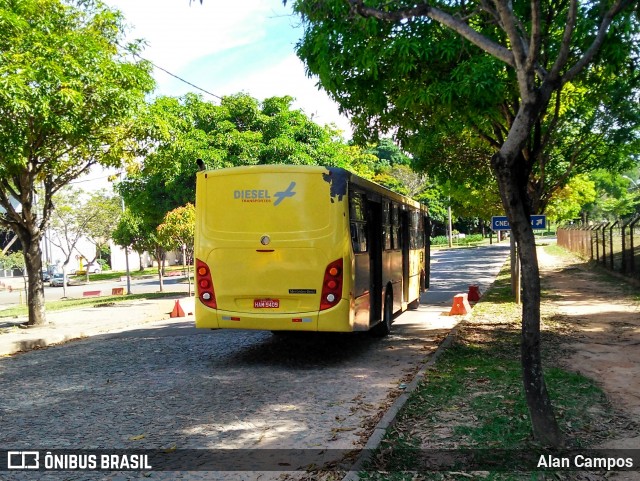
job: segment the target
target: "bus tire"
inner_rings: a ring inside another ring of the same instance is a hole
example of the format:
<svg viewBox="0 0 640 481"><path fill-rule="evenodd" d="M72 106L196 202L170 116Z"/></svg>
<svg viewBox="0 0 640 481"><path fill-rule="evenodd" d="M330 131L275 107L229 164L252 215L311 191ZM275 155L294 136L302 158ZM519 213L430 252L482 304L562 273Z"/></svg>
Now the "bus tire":
<svg viewBox="0 0 640 481"><path fill-rule="evenodd" d="M393 318L393 296L391 287L388 287L386 292L384 305L383 310L383 317L382 321L371 329L371 334L376 337L384 337L388 335L391 331L391 326Z"/></svg>
<svg viewBox="0 0 640 481"><path fill-rule="evenodd" d="M409 310L415 310L419 308L420 304L420 299L418 298L413 301L408 303L407 306Z"/></svg>

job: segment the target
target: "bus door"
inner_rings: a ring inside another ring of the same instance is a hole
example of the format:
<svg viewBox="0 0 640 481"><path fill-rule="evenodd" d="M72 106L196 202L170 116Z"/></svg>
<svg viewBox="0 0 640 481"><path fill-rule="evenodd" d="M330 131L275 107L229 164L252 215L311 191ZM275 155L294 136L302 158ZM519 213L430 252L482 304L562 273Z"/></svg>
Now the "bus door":
<svg viewBox="0 0 640 481"><path fill-rule="evenodd" d="M410 239L409 216L409 212L405 210L401 212L400 217L401 224L402 256L403 302L407 302L409 298L410 260L409 249L410 251Z"/></svg>
<svg viewBox="0 0 640 481"><path fill-rule="evenodd" d="M382 319L383 288L382 283L382 203L378 200L374 200L368 199L368 212L369 216L368 229L368 233L370 249L370 291L371 295L370 322L370 326Z"/></svg>
<svg viewBox="0 0 640 481"><path fill-rule="evenodd" d="M428 216L423 216L424 228L423 232L424 234L424 242L425 264L425 269L426 275L424 288L427 289L430 287L430 247L431 231L432 227L430 219Z"/></svg>

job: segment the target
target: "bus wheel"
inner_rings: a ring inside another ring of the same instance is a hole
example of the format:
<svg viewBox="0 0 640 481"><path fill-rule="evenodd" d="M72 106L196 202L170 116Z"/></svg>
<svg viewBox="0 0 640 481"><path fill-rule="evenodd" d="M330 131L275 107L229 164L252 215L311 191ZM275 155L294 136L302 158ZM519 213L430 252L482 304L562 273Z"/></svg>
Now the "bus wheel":
<svg viewBox="0 0 640 481"><path fill-rule="evenodd" d="M415 310L419 308L420 303L420 299L419 298L407 304L408 309L413 310Z"/></svg>
<svg viewBox="0 0 640 481"><path fill-rule="evenodd" d="M388 335L391 331L391 326L393 318L393 296L391 288L387 288L387 292L385 296L384 308L383 309L383 317L382 321L371 329L371 334L377 337L383 337Z"/></svg>

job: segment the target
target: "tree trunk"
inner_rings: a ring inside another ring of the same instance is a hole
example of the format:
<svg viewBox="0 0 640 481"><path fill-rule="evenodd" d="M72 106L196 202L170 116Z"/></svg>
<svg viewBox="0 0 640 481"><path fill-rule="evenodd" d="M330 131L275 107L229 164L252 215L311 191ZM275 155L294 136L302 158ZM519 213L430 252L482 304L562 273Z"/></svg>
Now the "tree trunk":
<svg viewBox="0 0 640 481"><path fill-rule="evenodd" d="M27 325L32 326L38 326L46 324L44 289L42 278L42 254L38 235L28 234L24 233L20 239L23 247L23 251L25 259L25 267L29 280L27 290L27 295L29 318Z"/></svg>
<svg viewBox="0 0 640 481"><path fill-rule="evenodd" d="M544 379L540 347L540 281L534 234L530 221L529 203L526 192L526 173L520 172L515 160L520 152L510 152L506 156L504 152L498 152L492 159L492 167L496 175L503 203L511 228L511 234L515 238L521 265L522 287L522 322L521 359L524 389L535 439L546 446L560 447L563 443L563 436L557 424Z"/></svg>
<svg viewBox="0 0 640 481"><path fill-rule="evenodd" d="M3 255L7 253L11 246L15 243L18 238L18 236L14 234L11 240L6 244L2 250L2 253Z"/></svg>
<svg viewBox="0 0 640 481"><path fill-rule="evenodd" d="M62 267L63 276L63 280L62 284L63 294L62 299L67 299L67 294L66 290L68 282L67 266L68 262L68 260L66 264L65 262Z"/></svg>
<svg viewBox="0 0 640 481"><path fill-rule="evenodd" d="M165 260L164 250L160 247L157 246L155 250L155 256L158 263L159 288L159 291L162 292L164 291L163 281L164 269L164 258Z"/></svg>

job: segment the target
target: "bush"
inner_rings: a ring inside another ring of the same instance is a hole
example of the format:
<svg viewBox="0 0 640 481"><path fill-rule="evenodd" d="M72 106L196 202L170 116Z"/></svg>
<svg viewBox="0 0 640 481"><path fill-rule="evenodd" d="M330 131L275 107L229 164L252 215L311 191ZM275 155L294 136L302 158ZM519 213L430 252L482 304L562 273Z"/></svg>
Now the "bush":
<svg viewBox="0 0 640 481"><path fill-rule="evenodd" d="M431 239L431 245L447 245L448 243L448 238L445 236L437 236L432 238Z"/></svg>
<svg viewBox="0 0 640 481"><path fill-rule="evenodd" d="M482 234L469 234L461 238L457 236L453 237L452 241L454 245L468 245L481 242L484 240ZM448 240L447 236L436 236L431 239L431 246L439 246L448 245Z"/></svg>

